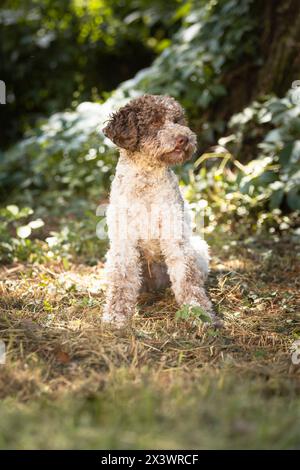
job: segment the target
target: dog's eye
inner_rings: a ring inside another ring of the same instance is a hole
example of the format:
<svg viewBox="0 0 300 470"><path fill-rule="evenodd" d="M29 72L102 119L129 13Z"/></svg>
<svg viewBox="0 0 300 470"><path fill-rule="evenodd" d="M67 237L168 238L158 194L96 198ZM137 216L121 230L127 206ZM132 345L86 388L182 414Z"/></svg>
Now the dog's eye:
<svg viewBox="0 0 300 470"><path fill-rule="evenodd" d="M185 125L185 121L184 117L180 116L181 117L175 117L173 121L176 124Z"/></svg>

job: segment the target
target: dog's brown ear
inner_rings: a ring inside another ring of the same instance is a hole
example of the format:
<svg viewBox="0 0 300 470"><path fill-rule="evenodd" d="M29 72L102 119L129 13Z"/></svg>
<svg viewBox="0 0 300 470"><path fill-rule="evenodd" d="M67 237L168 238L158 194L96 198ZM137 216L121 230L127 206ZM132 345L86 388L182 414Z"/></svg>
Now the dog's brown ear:
<svg viewBox="0 0 300 470"><path fill-rule="evenodd" d="M107 126L103 129L103 133L115 144L119 147L131 151L137 150L138 144L138 128L137 117L135 111L126 106L122 108L112 116Z"/></svg>

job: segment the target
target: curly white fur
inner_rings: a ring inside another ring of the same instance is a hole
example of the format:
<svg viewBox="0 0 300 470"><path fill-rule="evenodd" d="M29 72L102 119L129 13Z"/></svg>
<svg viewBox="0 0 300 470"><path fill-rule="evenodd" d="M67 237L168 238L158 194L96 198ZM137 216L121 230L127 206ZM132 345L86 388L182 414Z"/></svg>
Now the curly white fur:
<svg viewBox="0 0 300 470"><path fill-rule="evenodd" d="M103 317L103 322L112 322L118 326L123 325L134 313L138 294L143 289L162 288L171 283L178 304L199 305L211 314L211 304L204 291L204 282L208 272L209 262L208 245L198 236L193 236L187 206L181 194L176 176L169 166L171 160L184 161L186 154L191 155L195 148L195 136L183 121L174 123L174 113L181 109L176 101L166 97L153 97L153 106L164 106L164 121L156 131L144 136L139 129L140 143L136 150L121 149L115 177L112 184L107 219L109 230L110 248L108 252L106 265L107 285L106 301Z"/></svg>

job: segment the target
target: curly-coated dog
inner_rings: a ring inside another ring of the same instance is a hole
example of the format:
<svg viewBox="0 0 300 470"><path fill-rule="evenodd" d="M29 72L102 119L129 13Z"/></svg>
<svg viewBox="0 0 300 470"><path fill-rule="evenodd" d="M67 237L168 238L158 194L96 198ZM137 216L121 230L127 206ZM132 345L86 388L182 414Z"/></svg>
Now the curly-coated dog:
<svg viewBox="0 0 300 470"><path fill-rule="evenodd" d="M120 148L120 156L112 186L107 216L110 244L106 262L107 284L106 303L102 320L122 327L134 314L138 293L143 290L159 289L171 285L179 305L199 306L206 311L209 316L213 317L211 303L205 292L204 282L208 272L209 258L207 243L198 236L193 236L186 203L181 195L177 179L170 166L183 163L191 157L196 147L196 136L188 127L182 107L171 96L145 95L131 101L114 114L103 131L106 136Z"/></svg>

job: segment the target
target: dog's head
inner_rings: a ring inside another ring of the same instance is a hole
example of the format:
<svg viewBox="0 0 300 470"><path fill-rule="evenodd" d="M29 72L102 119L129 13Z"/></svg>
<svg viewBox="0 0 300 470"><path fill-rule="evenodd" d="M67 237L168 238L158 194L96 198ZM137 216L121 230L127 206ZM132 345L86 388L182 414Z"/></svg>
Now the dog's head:
<svg viewBox="0 0 300 470"><path fill-rule="evenodd" d="M137 156L138 152L148 156L152 163L159 162L168 165L172 165L182 163L190 158L194 152L196 147L196 136L189 128L182 108L176 100L168 96L150 95L144 95L144 96L134 99L112 116L107 125L103 130L104 134L114 143L119 147L126 150L128 155Z"/></svg>

